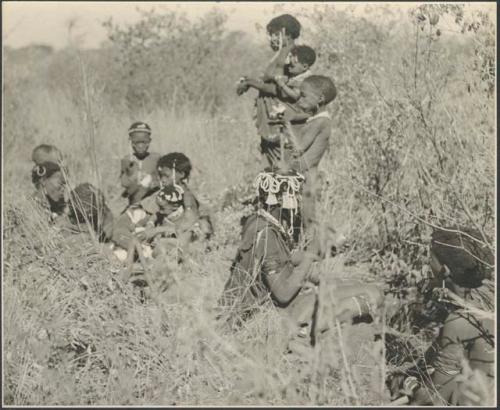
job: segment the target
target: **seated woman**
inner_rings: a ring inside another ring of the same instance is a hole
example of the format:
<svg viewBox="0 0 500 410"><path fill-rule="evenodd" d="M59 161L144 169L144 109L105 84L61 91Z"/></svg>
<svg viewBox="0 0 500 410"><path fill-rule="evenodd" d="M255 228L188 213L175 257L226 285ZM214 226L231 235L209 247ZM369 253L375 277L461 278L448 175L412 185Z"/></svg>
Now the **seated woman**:
<svg viewBox="0 0 500 410"><path fill-rule="evenodd" d="M226 283L219 305L222 311L220 318L226 319L230 325L237 326L250 317L261 306L267 304L273 305L287 314L295 324L300 333L308 333L303 330L311 327L315 310L316 294L308 283L312 281L318 283L319 278L315 277L311 268L314 262L322 260L333 246L340 247L344 239L333 230L325 230L322 235L316 234L312 242L302 251L292 252L293 222L301 202L300 194L304 178L296 172L269 172L261 172L254 183L258 193L258 210L247 219L242 230L242 239L232 266L230 276ZM339 321L351 321L355 318L374 312L381 300L381 293L375 286L369 285L336 283L337 290L332 313ZM320 324L322 330L327 330L325 324Z"/></svg>
<svg viewBox="0 0 500 410"><path fill-rule="evenodd" d="M449 312L441 328L437 339L425 355L425 362L432 371L423 372L416 370L413 375L404 379L402 392L408 397L407 401L414 405L486 405L485 400L493 400L493 389L490 397L482 398L473 392L474 388L472 381L467 379L466 374L469 368L494 386L495 358L494 288L490 281L493 277L494 256L491 248L486 244L479 232L467 229L444 228L435 231L432 236L430 249L431 257L431 267L434 277L434 289L440 293L440 300Z"/></svg>
<svg viewBox="0 0 500 410"><path fill-rule="evenodd" d="M58 219L65 215L66 202L65 199L65 190L66 182L61 169L59 165L53 162L48 161L35 165L32 171L32 181L36 190L32 197L33 200L40 210L46 214L48 219L52 223L56 223Z"/></svg>

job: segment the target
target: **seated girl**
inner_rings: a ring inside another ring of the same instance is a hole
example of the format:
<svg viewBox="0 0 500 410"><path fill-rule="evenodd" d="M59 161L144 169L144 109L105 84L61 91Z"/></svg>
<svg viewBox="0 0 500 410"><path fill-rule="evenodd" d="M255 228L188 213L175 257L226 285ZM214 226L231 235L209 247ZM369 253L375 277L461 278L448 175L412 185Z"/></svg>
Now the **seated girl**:
<svg viewBox="0 0 500 410"><path fill-rule="evenodd" d="M136 205L128 208L126 212L119 217L115 224L113 232L114 253L120 260L125 261L130 253L135 254L138 243L145 258L155 257L164 254L167 249L174 247L183 249L197 239L205 239L209 234L209 227L200 219L193 219L193 215L186 211L184 191L180 185L171 184L164 187L153 197L145 199Z"/></svg>

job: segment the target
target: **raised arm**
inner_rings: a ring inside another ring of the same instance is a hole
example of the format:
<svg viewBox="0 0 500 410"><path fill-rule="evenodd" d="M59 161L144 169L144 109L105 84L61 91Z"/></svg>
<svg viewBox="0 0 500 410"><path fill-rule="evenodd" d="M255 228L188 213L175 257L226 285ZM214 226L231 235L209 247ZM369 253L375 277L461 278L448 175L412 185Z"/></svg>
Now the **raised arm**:
<svg viewBox="0 0 500 410"><path fill-rule="evenodd" d="M263 76L264 81L274 80L275 76L280 76L284 75L284 67L286 63L286 59L294 45L292 41L291 43L283 46L273 58L268 65L265 70Z"/></svg>

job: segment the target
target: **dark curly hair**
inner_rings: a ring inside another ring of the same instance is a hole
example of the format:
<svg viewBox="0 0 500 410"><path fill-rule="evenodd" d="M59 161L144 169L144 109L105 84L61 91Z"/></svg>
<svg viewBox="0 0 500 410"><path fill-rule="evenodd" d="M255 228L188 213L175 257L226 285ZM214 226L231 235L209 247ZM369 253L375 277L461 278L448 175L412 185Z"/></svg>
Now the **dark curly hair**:
<svg viewBox="0 0 500 410"><path fill-rule="evenodd" d="M331 78L321 75L311 75L304 80L302 84L309 84L316 90L324 97L324 105L325 105L331 102L335 99L337 95L337 91L333 81Z"/></svg>
<svg viewBox="0 0 500 410"><path fill-rule="evenodd" d="M303 64L307 64L309 67L313 65L315 63L316 59L316 54L314 50L310 47L306 45L298 45L293 48L290 53L297 56L298 61Z"/></svg>
<svg viewBox="0 0 500 410"><path fill-rule="evenodd" d="M189 178L192 169L192 165L190 160L185 154L178 152L173 152L168 154L161 157L158 162L157 167L160 168L167 168L172 169L175 167L176 171L179 171L184 173L186 179Z"/></svg>
<svg viewBox="0 0 500 410"><path fill-rule="evenodd" d="M293 39L297 39L300 35L301 29L301 25L296 18L289 14L284 14L274 18L270 20L266 27L268 33L271 34L279 32L284 28L285 30L285 34L289 35Z"/></svg>

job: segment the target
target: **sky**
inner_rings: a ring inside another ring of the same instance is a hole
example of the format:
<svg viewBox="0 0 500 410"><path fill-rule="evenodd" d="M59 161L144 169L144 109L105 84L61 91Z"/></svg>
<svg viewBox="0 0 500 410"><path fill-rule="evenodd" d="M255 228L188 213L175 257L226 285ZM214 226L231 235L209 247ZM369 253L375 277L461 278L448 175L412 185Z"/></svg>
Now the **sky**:
<svg viewBox="0 0 500 410"><path fill-rule="evenodd" d="M90 48L98 47L106 38L106 32L101 23L112 16L114 22L121 24L132 23L138 19L139 15L137 7L148 10L153 7L159 10L176 10L185 12L189 18L196 19L212 9L216 8L222 10L228 14L227 28L231 30L241 30L252 35L257 35L256 24L265 25L271 16L278 14L275 7L279 7L280 12L290 12L305 7L311 7L315 4L326 4L322 2L297 2L293 3L263 2L108 2L104 1L94 2L66 2L62 1L54 2L2 2L3 44L13 47L21 47L33 43L43 43L60 49L68 44L67 24L71 19L76 19L76 25L73 31L75 36L82 38L81 47ZM392 2L392 6L400 10L408 9L417 5L417 3L400 3ZM348 3L337 4L333 7L339 8L348 7ZM362 13L363 3L355 3ZM489 3L488 7L494 11L495 3Z"/></svg>

